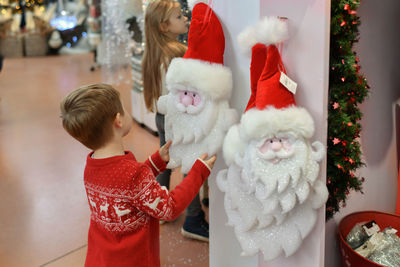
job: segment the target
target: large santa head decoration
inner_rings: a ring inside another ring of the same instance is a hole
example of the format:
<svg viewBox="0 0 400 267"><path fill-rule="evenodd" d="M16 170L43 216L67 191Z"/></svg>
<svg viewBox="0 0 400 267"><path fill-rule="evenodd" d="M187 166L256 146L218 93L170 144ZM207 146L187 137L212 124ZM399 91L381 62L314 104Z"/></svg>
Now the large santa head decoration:
<svg viewBox="0 0 400 267"><path fill-rule="evenodd" d="M201 1L189 1L189 5L193 7L191 24L188 39L188 49L183 58L176 58L171 61L166 76L166 81L169 94L159 98L158 105L158 110L161 114L165 114L165 124L166 140L173 140L170 149L170 159L167 168L175 168L181 166L181 173L187 173L197 158L204 153L211 155L215 154L221 149L224 138L229 127L237 122L237 114L235 110L229 108L228 101L230 97L232 88L232 74L229 68L223 66L223 58L225 43L224 34L220 22L211 8Z"/></svg>
<svg viewBox="0 0 400 267"><path fill-rule="evenodd" d="M317 218L317 210L324 205L328 196L326 185L318 179L319 173L319 163L325 155L325 149L321 142L309 143L314 133L314 125L312 117L304 108L297 107L292 93L280 83L280 78L285 69L276 44L287 38L287 24L278 18L265 18L255 26L249 28L239 36L240 45L247 44L252 49L251 72L251 96L244 114L239 124L232 126L229 130L223 145L223 152L228 168L219 172L217 179L218 186L225 194L224 203L229 225L233 226L238 240L243 250L243 255L253 255L261 251L264 255L264 260L271 260L283 254L289 256L295 252L313 228Z"/></svg>

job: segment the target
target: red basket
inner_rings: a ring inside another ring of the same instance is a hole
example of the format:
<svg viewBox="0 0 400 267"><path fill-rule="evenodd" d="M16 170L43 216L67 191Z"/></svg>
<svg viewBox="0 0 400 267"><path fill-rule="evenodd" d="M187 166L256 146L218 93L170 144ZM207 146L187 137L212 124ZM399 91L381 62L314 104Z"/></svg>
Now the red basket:
<svg viewBox="0 0 400 267"><path fill-rule="evenodd" d="M363 257L353 250L346 242L346 237L348 234L356 224L362 222L366 222L374 220L381 229L382 230L386 227L390 226L398 230L397 234L400 238L400 216L393 214L386 213L374 211L364 211L350 214L343 218L340 222L338 227L339 229L339 239L342 258L342 266L351 267L349 266L360 267L372 267L383 266L373 262Z"/></svg>

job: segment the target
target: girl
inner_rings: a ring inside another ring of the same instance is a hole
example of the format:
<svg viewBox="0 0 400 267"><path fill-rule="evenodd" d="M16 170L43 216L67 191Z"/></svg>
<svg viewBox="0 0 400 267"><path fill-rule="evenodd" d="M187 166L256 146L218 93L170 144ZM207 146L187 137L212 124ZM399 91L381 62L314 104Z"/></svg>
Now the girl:
<svg viewBox="0 0 400 267"><path fill-rule="evenodd" d="M176 40L179 34L185 34L188 30L187 18L182 15L180 5L178 2L170 0L159 0L151 2L146 9L145 20L145 48L142 63L142 75L144 91L144 96L146 107L150 112L157 112L157 101L159 97L168 93L165 83L165 75L171 60L175 57L181 57L185 54L187 47ZM160 140L160 147L165 144L164 115L157 113L155 118ZM170 169L157 177L157 181L163 186L169 188L171 170Z"/></svg>
<svg viewBox="0 0 400 267"><path fill-rule="evenodd" d="M157 0L150 3L146 9L145 20L145 49L142 61L142 73L145 103L148 110L156 113L155 121L160 139L160 148L166 143L165 137L164 120L164 115L157 113L157 101L159 97L168 93L165 82L165 77L169 64L174 57L183 57L188 47L177 41L177 36L188 32L188 25L187 18L182 15L180 5L177 1L169 0ZM201 206L199 195L197 195L188 207L184 224L181 230L182 234L187 237L203 241L208 241L209 235L208 224ZM171 170L168 170L157 176L157 181L163 186L169 189Z"/></svg>

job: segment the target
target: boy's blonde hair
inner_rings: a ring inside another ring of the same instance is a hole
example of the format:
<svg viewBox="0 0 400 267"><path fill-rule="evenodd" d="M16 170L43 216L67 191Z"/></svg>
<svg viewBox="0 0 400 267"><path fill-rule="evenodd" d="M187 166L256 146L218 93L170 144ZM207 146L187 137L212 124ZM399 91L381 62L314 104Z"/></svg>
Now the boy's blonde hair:
<svg viewBox="0 0 400 267"><path fill-rule="evenodd" d="M142 76L143 82L145 103L148 110L153 111L153 106L161 94L161 90L162 86L160 66L163 64L166 71L171 60L175 57L181 57L185 54L187 47L176 40L169 37L166 33L161 30L161 24L168 25L170 17L174 9L180 9L180 5L177 1L169 0L157 0L150 3L146 9L145 20L145 48L142 63Z"/></svg>
<svg viewBox="0 0 400 267"><path fill-rule="evenodd" d="M113 135L112 125L117 113L124 115L124 110L120 98L119 92L110 85L106 84L91 84L93 85L84 86L77 89L68 94L62 101L60 105L62 122L65 130L73 137L90 149L95 150L101 147L109 141Z"/></svg>

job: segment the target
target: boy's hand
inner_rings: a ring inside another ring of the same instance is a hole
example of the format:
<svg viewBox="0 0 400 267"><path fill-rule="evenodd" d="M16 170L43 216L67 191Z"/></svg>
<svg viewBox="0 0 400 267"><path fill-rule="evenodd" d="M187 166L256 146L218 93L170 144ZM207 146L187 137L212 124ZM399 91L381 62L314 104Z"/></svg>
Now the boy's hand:
<svg viewBox="0 0 400 267"><path fill-rule="evenodd" d="M212 169L216 160L216 155L214 155L208 159L206 159L208 156L208 154L204 154L200 156L200 159L204 161L209 168Z"/></svg>
<svg viewBox="0 0 400 267"><path fill-rule="evenodd" d="M160 148L159 152L161 157L163 161L168 162L170 160L169 151L170 146L172 142L173 141L168 141L167 143Z"/></svg>

